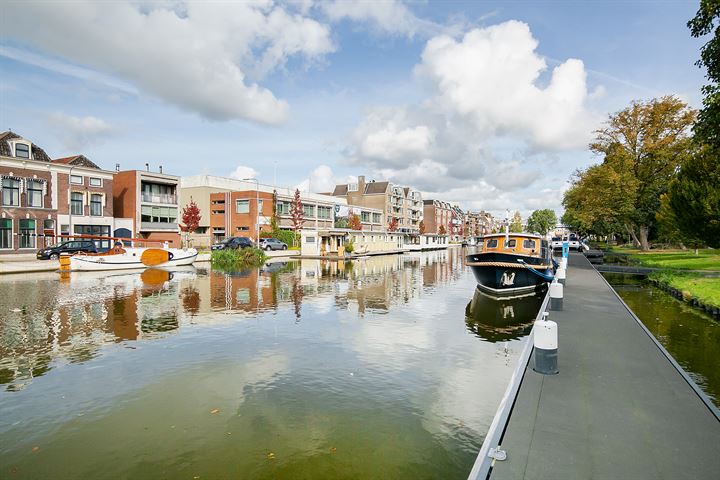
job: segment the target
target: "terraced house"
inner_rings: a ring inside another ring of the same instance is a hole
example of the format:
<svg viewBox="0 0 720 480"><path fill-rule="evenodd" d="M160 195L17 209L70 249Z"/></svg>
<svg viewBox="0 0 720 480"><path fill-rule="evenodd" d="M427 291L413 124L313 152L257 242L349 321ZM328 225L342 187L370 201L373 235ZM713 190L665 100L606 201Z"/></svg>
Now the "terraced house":
<svg viewBox="0 0 720 480"><path fill-rule="evenodd" d="M114 225L112 196L113 172L102 170L93 162L81 155L52 160L41 147L13 132L0 132L0 254L15 253L32 253L36 250L56 242L59 235L88 234L109 236ZM99 247L104 243L98 240Z"/></svg>
<svg viewBox="0 0 720 480"><path fill-rule="evenodd" d="M336 185L332 193L333 196L345 199L348 205L372 208L384 212L385 222L384 229L389 230L394 218L397 222L397 231L411 235L420 235L420 223L423 217L423 203L421 193L410 187L404 187L387 182L366 181L364 176L359 176L357 183L340 184Z"/></svg>

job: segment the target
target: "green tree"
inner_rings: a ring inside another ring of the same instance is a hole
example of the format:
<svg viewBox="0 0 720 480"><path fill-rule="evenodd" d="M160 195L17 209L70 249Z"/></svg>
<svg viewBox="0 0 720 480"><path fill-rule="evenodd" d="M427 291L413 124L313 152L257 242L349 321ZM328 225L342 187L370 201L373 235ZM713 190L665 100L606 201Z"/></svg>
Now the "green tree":
<svg viewBox="0 0 720 480"><path fill-rule="evenodd" d="M716 150L720 150L720 25L716 25L720 19L720 3L716 0L700 0L700 6L695 17L688 22L692 37L699 38L714 33L701 49L700 58L696 63L699 67L706 67L706 77L710 82L702 88L703 98L703 107L700 111L694 129L695 135L704 142Z"/></svg>
<svg viewBox="0 0 720 480"><path fill-rule="evenodd" d="M677 223L677 229L684 237L696 242L703 242L711 246L720 247L720 145L720 3L716 0L701 0L699 9L695 17L688 22L692 37L701 38L713 32L712 36L701 49L701 53L697 65L706 68L706 77L710 82L702 88L703 104L694 127L696 150L690 159L681 166L678 176L670 185L667 202L672 211L672 217Z"/></svg>
<svg viewBox="0 0 720 480"><path fill-rule="evenodd" d="M527 231L538 233L545 236L557 223L557 217L555 212L550 209L544 209L542 210L536 210L528 217L527 224Z"/></svg>
<svg viewBox="0 0 720 480"><path fill-rule="evenodd" d="M515 232L519 233L523 232L523 229L522 218L519 211L516 211L513 216L509 227L510 232Z"/></svg>
<svg viewBox="0 0 720 480"><path fill-rule="evenodd" d="M604 162L619 175L630 173L634 179L634 189L625 193L632 198L632 210L628 216L622 220L631 236L638 241L643 250L649 249L649 233L656 221L655 217L660 205L660 195L667 192L668 186L682 164L689 158L691 151L690 129L697 114L684 103L672 95L644 102L634 100L629 107L610 116L605 127L597 131L596 139L590 146L591 150L604 156Z"/></svg>
<svg viewBox="0 0 720 480"><path fill-rule="evenodd" d="M714 248L720 247L720 162L714 150L710 147L705 147L702 151L697 153L683 165L677 177L670 185L668 197L668 203L672 210L674 220L677 222L677 229L681 232L686 241L702 242Z"/></svg>

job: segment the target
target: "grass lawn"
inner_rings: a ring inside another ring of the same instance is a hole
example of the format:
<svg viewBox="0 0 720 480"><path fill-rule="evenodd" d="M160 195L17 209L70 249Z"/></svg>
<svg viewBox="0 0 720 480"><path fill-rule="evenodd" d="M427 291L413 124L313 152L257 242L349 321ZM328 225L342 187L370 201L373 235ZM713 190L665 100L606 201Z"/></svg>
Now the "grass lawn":
<svg viewBox="0 0 720 480"><path fill-rule="evenodd" d="M632 259L648 267L684 270L715 270L720 271L720 250L714 249L700 249L697 256L693 250L652 250L648 252L641 252L640 250L628 248L613 248L613 252L630 254Z"/></svg>
<svg viewBox="0 0 720 480"><path fill-rule="evenodd" d="M688 274L668 272L656 272L651 275L652 278L682 291L685 298L696 298L706 304L720 307L720 278L709 278Z"/></svg>

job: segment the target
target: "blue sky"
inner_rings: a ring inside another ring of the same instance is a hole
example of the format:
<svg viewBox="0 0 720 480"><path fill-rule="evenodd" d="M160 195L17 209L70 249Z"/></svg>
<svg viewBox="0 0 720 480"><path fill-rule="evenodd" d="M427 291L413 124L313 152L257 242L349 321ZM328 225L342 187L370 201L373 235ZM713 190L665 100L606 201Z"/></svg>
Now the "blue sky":
<svg viewBox="0 0 720 480"><path fill-rule="evenodd" d="M609 114L626 106L629 101L673 93L698 108L704 73L694 65L702 42L691 38L685 24L697 10L697 1L409 2L275 2L240 2L138 1L88 4L81 2L4 2L0 7L7 27L0 36L0 130L11 128L44 148L54 158L81 152L105 168L142 168L146 162L175 174L256 175L261 181L308 188L318 192L358 174L419 187L426 195L500 213L509 208L527 213L537 208L559 208L571 172L596 160L585 148L593 132Z"/></svg>

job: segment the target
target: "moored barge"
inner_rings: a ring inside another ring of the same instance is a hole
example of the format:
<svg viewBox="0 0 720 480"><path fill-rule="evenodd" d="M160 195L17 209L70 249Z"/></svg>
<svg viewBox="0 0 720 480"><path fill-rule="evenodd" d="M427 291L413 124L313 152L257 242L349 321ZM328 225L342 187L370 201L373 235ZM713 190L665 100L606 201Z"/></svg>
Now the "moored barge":
<svg viewBox="0 0 720 480"><path fill-rule="evenodd" d="M519 233L505 233L488 235L477 238L477 248L476 253L466 255L466 265L471 268L480 289L495 295L524 295L543 288L553 279L554 269L552 254L547 241L538 235Z"/></svg>

